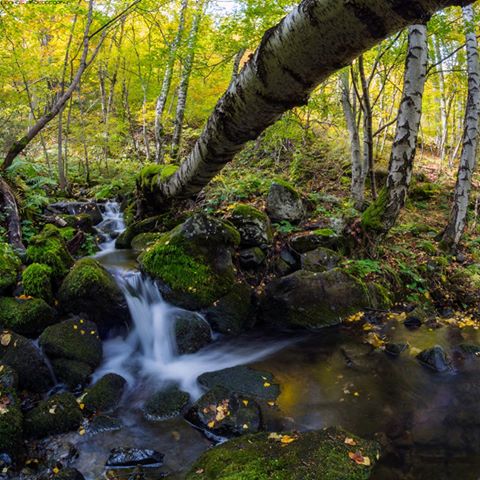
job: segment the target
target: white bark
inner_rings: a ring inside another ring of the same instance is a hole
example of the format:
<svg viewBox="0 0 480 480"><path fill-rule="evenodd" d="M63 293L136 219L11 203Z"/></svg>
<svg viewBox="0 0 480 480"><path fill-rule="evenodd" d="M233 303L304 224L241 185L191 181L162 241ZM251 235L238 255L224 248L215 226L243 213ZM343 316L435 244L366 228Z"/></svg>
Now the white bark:
<svg viewBox="0 0 480 480"><path fill-rule="evenodd" d="M455 248L459 244L467 223L467 214L473 174L476 166L476 156L479 134L480 102L480 70L479 53L474 21L474 11L472 5L464 7L463 11L466 28L466 42L468 69L468 97L464 122L463 145L454 196L453 204L447 227L443 233L442 240L446 245Z"/></svg>
<svg viewBox="0 0 480 480"><path fill-rule="evenodd" d="M440 108L440 126L438 147L440 158L440 164L442 169L446 156L446 151L448 135L448 117L446 93L445 80L445 75L443 69L443 64L440 47L440 41L435 35L433 41L435 52L435 62L439 64L438 79L438 89Z"/></svg>
<svg viewBox="0 0 480 480"><path fill-rule="evenodd" d="M355 0L303 0L279 25L267 31L258 49L244 68L237 79L229 88L217 105L196 145L175 175L159 187L155 205L149 205L154 209L164 208L166 200L173 198L188 198L198 193L242 148L250 140L254 139L269 126L279 119L284 112L296 106L305 105L314 88L336 71L350 64L352 60L391 34L410 24L426 21L435 11L460 2L453 0Z"/></svg>

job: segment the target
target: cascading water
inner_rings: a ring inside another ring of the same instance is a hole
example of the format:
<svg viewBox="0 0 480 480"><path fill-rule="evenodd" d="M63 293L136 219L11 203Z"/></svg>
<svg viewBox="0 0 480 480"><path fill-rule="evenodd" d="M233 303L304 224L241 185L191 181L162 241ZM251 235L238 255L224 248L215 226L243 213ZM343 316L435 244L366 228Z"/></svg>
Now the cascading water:
<svg viewBox="0 0 480 480"><path fill-rule="evenodd" d="M114 247L114 238L124 226L123 219L118 204L110 202L106 205L103 222L97 227L100 232L106 227L104 233L112 232L100 247L102 251L96 257L112 271L125 295L133 322L132 330L124 337L113 338L104 343L104 362L94 377L98 378L109 372L118 373L126 379L131 387L140 383L146 386L154 385L157 389L170 384L175 384L195 398L201 394L201 390L197 383L197 379L202 373L214 371L256 361L277 351L286 345L286 341L274 341L257 343L251 339L245 340L238 339L216 342L194 354L179 355L174 334L175 317L181 310L165 302L154 282L137 271L116 266L108 257L119 254Z"/></svg>
<svg viewBox="0 0 480 480"><path fill-rule="evenodd" d="M101 251L110 252L114 247L116 237L125 230L125 224L122 212L121 213L120 205L116 202L107 202L104 206L103 220L96 228L100 234L104 235L105 241L99 245Z"/></svg>

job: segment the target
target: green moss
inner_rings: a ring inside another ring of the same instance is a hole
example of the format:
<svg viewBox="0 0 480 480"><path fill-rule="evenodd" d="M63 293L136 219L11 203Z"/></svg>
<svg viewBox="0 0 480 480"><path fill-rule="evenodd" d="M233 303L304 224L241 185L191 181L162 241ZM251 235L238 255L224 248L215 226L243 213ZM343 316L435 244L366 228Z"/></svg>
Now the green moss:
<svg viewBox="0 0 480 480"><path fill-rule="evenodd" d="M38 298L26 299L20 299L8 297L0 298L0 325L5 328L11 329L17 333L31 337L40 334L45 328L54 323L55 318L53 309L43 300Z"/></svg>
<svg viewBox="0 0 480 480"><path fill-rule="evenodd" d="M409 198L415 201L423 201L430 200L437 196L441 193L442 187L436 183L432 183L428 182L429 183L418 183L413 186L410 190L409 194Z"/></svg>
<svg viewBox="0 0 480 480"><path fill-rule="evenodd" d="M52 299L53 299L51 282L52 270L48 265L33 263L25 269L22 275L22 280L25 294L36 298L40 298L51 304Z"/></svg>
<svg viewBox="0 0 480 480"><path fill-rule="evenodd" d="M44 228L42 232L32 238L26 252L27 259L29 263L36 263L45 264L51 267L54 278L61 278L65 276L70 268L73 264L73 259L66 247L64 237L59 229L53 225L48 224Z"/></svg>
<svg viewBox="0 0 480 480"><path fill-rule="evenodd" d="M191 395L180 390L176 387L171 387L167 389L157 392L150 397L145 404L144 411L144 415L147 420L154 421L159 421L171 418L180 415L182 411L188 403Z"/></svg>
<svg viewBox="0 0 480 480"><path fill-rule="evenodd" d="M147 190L152 191L157 184L166 181L170 177L180 168L176 165L163 165L151 164L144 167L141 171L137 179L138 183L143 190Z"/></svg>
<svg viewBox="0 0 480 480"><path fill-rule="evenodd" d="M383 188L380 192L377 198L365 211L362 215L361 221L363 228L367 230L380 231L384 228L382 217L385 211L387 200L387 189Z"/></svg>
<svg viewBox="0 0 480 480"><path fill-rule="evenodd" d="M5 386L0 386L0 453L6 453L15 457L18 453L21 445L23 429L23 419L20 407L20 403L15 392L12 388Z"/></svg>
<svg viewBox="0 0 480 480"><path fill-rule="evenodd" d="M322 237L329 237L336 236L336 232L333 229L329 228L321 228L323 229L318 229L313 231L312 233L315 235Z"/></svg>
<svg viewBox="0 0 480 480"><path fill-rule="evenodd" d="M368 480L378 454L378 445L374 442L363 440L339 429L328 429L321 431L314 431L296 434L288 433L296 440L286 445L277 439L269 439L269 433L249 435L227 442L204 453L187 476L187 480L327 480ZM358 452L370 459L371 466L359 465L349 458L349 453ZM353 438L357 444L354 448L345 444L345 437Z"/></svg>
<svg viewBox="0 0 480 480"><path fill-rule="evenodd" d="M107 412L115 409L120 402L124 387L126 382L124 378L118 375L112 373L104 376L94 385L86 390L82 396L81 401L85 406L85 411L88 413L92 413Z"/></svg>
<svg viewBox="0 0 480 480"><path fill-rule="evenodd" d="M289 191L295 198L299 198L300 196L296 189L289 183L288 182L284 180L276 177L272 183L279 185L283 187Z"/></svg>
<svg viewBox="0 0 480 480"><path fill-rule="evenodd" d="M161 233L142 233L135 236L131 242L131 247L133 250L140 251L155 243L160 239L163 234Z"/></svg>
<svg viewBox="0 0 480 480"><path fill-rule="evenodd" d="M232 216L236 216L261 220L262 222L268 219L267 215L256 208L250 205L244 204L236 204L228 208Z"/></svg>
<svg viewBox="0 0 480 480"><path fill-rule="evenodd" d="M4 242L0 242L0 292L4 291L15 286L17 279L18 270L21 264L20 260L14 252L10 245Z"/></svg>

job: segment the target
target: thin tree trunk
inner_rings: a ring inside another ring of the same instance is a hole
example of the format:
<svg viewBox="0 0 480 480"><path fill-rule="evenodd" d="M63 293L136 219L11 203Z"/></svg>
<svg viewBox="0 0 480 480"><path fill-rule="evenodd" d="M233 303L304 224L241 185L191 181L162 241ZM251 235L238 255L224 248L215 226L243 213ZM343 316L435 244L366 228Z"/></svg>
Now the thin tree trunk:
<svg viewBox="0 0 480 480"><path fill-rule="evenodd" d="M179 170L164 183L160 183L156 192L150 198L150 210L165 209L168 199L189 198L199 193L243 147L247 141L256 139L264 130L278 120L284 112L296 106L305 105L314 88L337 70L350 64L352 60L378 43L390 34L412 24L427 20L435 11L459 2L452 0L409 0L407 4L399 0L384 1L371 0L340 2L336 0L303 0L281 23L266 33L257 51L218 103L203 132L188 157L182 164Z"/></svg>
<svg viewBox="0 0 480 480"><path fill-rule="evenodd" d="M182 39L185 25L185 18L188 5L188 0L182 0L182 4L180 12L179 23L176 36L170 48L169 56L164 75L161 91L156 103L155 120L155 141L156 145L155 154L155 160L157 164L163 162L164 150L163 152L164 142L164 135L163 116L172 80L173 72L177 51Z"/></svg>
<svg viewBox="0 0 480 480"><path fill-rule="evenodd" d="M364 227L380 235L385 235L394 225L405 203L412 173L422 112L422 103L426 77L428 56L427 35L427 29L425 25L414 25L409 28L409 42L405 68L403 92L397 121L396 134L392 149L386 186L380 194L378 199L365 211L362 220Z"/></svg>
<svg viewBox="0 0 480 480"><path fill-rule="evenodd" d="M64 165L63 156L63 113L65 106L63 106L60 111L58 118L58 124L57 147L57 164L59 184L59 187L63 192L66 188L67 184Z"/></svg>
<svg viewBox="0 0 480 480"><path fill-rule="evenodd" d="M172 143L172 157L175 158L177 157L180 144L183 126L190 79L195 57L198 34L199 29L204 6L204 0L197 0L197 6L189 35L187 47L187 51L182 70L181 79L178 91L178 96Z"/></svg>
<svg viewBox="0 0 480 480"><path fill-rule="evenodd" d="M7 221L8 239L13 248L21 252L25 250L22 240L21 225L20 217L15 196L9 184L0 176L0 195L2 198L2 205Z"/></svg>
<svg viewBox="0 0 480 480"><path fill-rule="evenodd" d="M473 5L465 6L463 11L466 28L466 41L468 72L468 97L465 115L463 146L454 195L453 204L448 223L442 235L442 243L448 247L454 249L458 246L466 226L470 192L472 185L472 178L476 164L476 152L478 143L480 110L480 68L478 44L475 30Z"/></svg>

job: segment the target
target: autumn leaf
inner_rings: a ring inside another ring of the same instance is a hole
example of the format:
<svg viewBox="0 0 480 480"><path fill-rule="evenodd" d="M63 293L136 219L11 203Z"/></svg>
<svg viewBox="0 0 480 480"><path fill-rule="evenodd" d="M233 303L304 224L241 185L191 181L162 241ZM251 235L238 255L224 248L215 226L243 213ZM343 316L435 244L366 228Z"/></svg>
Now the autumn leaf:
<svg viewBox="0 0 480 480"><path fill-rule="evenodd" d="M5 333L0 336L0 341L1 345L5 347L9 345L12 337L10 333Z"/></svg>
<svg viewBox="0 0 480 480"><path fill-rule="evenodd" d="M372 465L371 464L369 457L364 456L359 452L349 452L348 455L350 459L359 465L368 466Z"/></svg>
<svg viewBox="0 0 480 480"><path fill-rule="evenodd" d="M297 440L297 437L295 437L287 435L283 435L280 440L282 444L289 444Z"/></svg>
<svg viewBox="0 0 480 480"><path fill-rule="evenodd" d="M346 437L344 441L345 444L351 446L356 446L357 444L357 443L354 439L347 437Z"/></svg>

